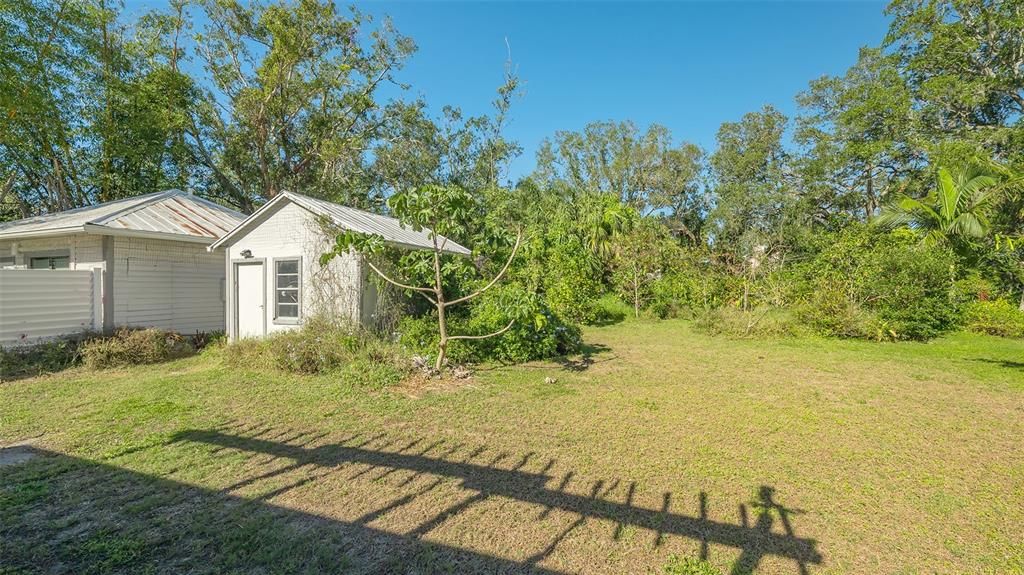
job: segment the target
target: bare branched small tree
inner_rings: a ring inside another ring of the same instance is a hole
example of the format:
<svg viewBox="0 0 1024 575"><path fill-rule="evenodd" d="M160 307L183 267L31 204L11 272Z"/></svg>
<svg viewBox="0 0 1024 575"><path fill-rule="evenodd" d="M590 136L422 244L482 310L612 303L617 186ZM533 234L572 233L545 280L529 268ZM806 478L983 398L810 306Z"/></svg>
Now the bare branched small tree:
<svg viewBox="0 0 1024 575"><path fill-rule="evenodd" d="M522 232L518 232L510 254L501 269L483 286L468 294L450 300L446 298L444 287L445 270L468 264L465 258L453 259L448 257L450 236L466 233L466 216L472 203L472 196L464 189L454 186L427 186L393 195L388 203L394 215L404 224L417 231L428 230L433 246L424 258L415 258L408 262L408 274L429 277L431 285L419 286L393 278L369 258L365 260L369 268L386 282L400 289L420 294L437 310L439 341L435 369L440 370L445 364L449 342L456 340L478 340L499 336L512 328L516 321L514 314L506 326L491 333L480 335L451 335L448 331L447 312L449 308L475 299L496 285L504 277L517 254L522 241ZM382 236L345 231L337 235L333 249L321 256L321 264L325 265L335 257L353 250L367 256L380 253L388 242Z"/></svg>

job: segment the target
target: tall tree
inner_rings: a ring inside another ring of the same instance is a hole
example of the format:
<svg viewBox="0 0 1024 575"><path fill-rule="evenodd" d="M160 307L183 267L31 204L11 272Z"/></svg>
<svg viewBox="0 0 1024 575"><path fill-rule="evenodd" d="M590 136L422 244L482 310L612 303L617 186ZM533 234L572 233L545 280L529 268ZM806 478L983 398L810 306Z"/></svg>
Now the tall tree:
<svg viewBox="0 0 1024 575"><path fill-rule="evenodd" d="M907 183L906 179L921 169L922 151L916 138L917 122L911 92L899 72L895 58L875 49L862 49L857 63L841 77L823 77L812 82L808 90L800 94L797 99L804 113L797 120L795 141L806 149L798 163L804 197L816 211L816 217L821 221L844 211L864 220L873 219L890 192Z"/></svg>
<svg viewBox="0 0 1024 575"><path fill-rule="evenodd" d="M930 127L935 139L949 138L984 149L996 160L1017 164L1024 161L1024 136L1021 121L1024 116L1024 9L1018 1L981 0L894 0L886 11L893 19L885 45L894 51L921 107L923 125Z"/></svg>
<svg viewBox="0 0 1024 575"><path fill-rule="evenodd" d="M95 140L87 119L88 94L94 90L86 84L94 82L99 48L96 33L104 17L96 6L81 2L65 1L55 3L32 0L12 0L0 8L0 109L4 119L0 127L0 180L3 186L0 204L6 207L7 217L22 217L43 211L67 209L87 204L92 200L92 174L83 155Z"/></svg>
<svg viewBox="0 0 1024 575"><path fill-rule="evenodd" d="M611 194L645 214L660 210L676 212L693 225L693 218L703 207L700 182L704 154L696 145L686 143L674 148L672 135L666 127L654 124L642 133L633 122L597 122L589 124L580 132L558 131L552 139L545 139L538 150L536 179L546 185L563 183L571 189L583 192Z"/></svg>
<svg viewBox="0 0 1024 575"><path fill-rule="evenodd" d="M715 206L710 216L713 223L714 244L722 251L732 246L738 251L748 251L755 245L780 239L793 198L788 169L788 157L783 147L782 137L787 125L787 117L771 106L765 106L761 111L748 113L738 122L724 122L717 135L718 147L711 157Z"/></svg>
<svg viewBox="0 0 1024 575"><path fill-rule="evenodd" d="M382 83L394 81L393 73L415 48L412 41L396 32L388 21L366 35L362 28L369 22L354 9L347 15L339 14L333 2L322 0L244 4L236 0L203 0L202 5L207 22L197 37L197 50L207 67L213 92L191 126L190 135L200 157L213 174L217 192L244 209L287 189L359 204L352 194L364 194L364 155L368 151L382 121L375 95Z"/></svg>

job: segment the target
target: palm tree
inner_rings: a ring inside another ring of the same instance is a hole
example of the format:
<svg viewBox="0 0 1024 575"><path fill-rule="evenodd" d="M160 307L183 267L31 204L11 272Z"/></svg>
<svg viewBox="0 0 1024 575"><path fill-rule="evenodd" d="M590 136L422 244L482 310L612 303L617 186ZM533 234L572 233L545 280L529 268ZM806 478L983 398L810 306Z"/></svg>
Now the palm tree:
<svg viewBox="0 0 1024 575"><path fill-rule="evenodd" d="M902 194L876 218L875 224L889 229L905 225L923 232L925 242L931 244L949 244L959 248L966 247L987 236L991 230L988 213L1000 193L999 178L991 171L978 165L950 170L942 166L937 169L936 186L925 198L917 199Z"/></svg>

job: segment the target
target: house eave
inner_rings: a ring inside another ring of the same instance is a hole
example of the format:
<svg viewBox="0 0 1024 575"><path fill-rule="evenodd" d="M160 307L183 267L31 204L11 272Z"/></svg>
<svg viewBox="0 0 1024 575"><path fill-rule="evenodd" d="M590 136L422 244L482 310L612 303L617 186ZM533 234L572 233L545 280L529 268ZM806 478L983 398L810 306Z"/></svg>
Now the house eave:
<svg viewBox="0 0 1024 575"><path fill-rule="evenodd" d="M125 237L133 237L168 240L202 244L210 244L216 240L216 238L161 232L136 230L116 228L95 224L86 224L81 228L87 234L103 235Z"/></svg>

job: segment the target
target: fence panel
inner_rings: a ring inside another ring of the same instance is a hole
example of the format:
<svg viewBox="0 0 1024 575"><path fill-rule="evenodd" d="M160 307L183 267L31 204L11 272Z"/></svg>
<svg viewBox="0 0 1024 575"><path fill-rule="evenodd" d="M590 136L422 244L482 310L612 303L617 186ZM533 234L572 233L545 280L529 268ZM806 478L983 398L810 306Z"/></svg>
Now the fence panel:
<svg viewBox="0 0 1024 575"><path fill-rule="evenodd" d="M34 343L44 339L98 329L102 324L101 269L91 270L0 270L0 345L7 346Z"/></svg>

